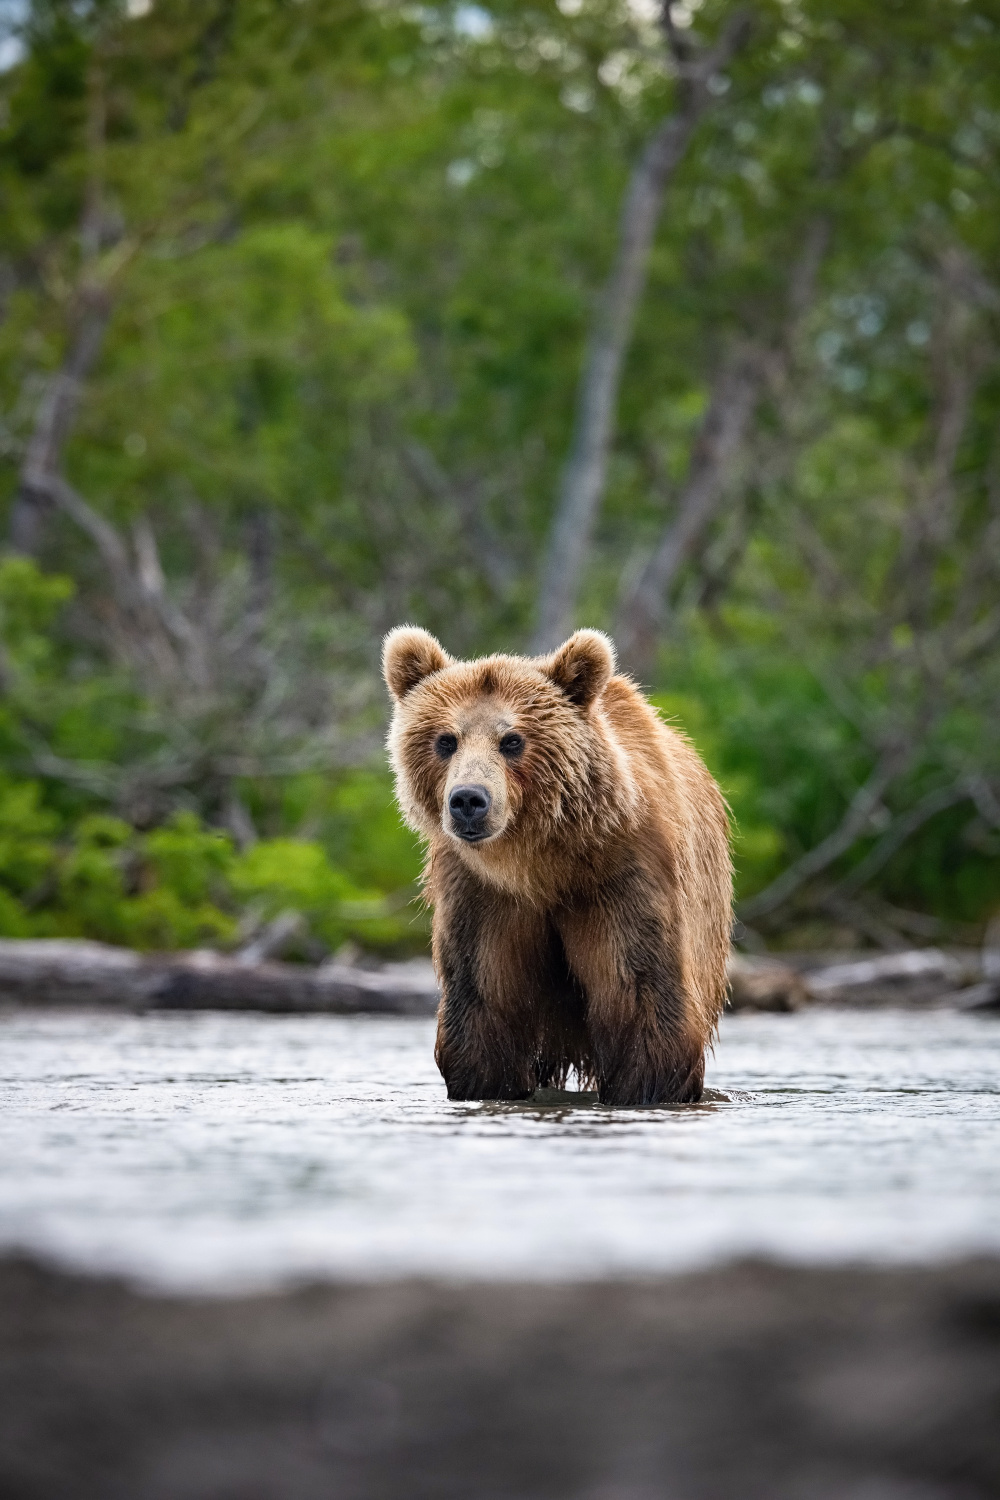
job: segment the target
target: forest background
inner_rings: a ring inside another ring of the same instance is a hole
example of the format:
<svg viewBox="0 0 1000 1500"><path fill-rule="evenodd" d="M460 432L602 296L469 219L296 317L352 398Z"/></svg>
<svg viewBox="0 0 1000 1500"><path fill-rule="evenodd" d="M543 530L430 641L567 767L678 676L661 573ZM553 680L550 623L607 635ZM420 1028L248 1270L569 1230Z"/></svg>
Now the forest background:
<svg viewBox="0 0 1000 1500"><path fill-rule="evenodd" d="M314 960L344 944L403 954L427 942L417 896L420 850L396 818L381 746L388 711L377 670L381 634L403 620L427 625L454 654L545 648L576 623L605 627L665 715L691 733L731 800L743 941L752 946L977 940L1000 898L1000 6L991 0L524 0L434 5L371 0L5 0L0 52L0 934L81 935L148 948L251 945L263 931L289 956Z"/></svg>

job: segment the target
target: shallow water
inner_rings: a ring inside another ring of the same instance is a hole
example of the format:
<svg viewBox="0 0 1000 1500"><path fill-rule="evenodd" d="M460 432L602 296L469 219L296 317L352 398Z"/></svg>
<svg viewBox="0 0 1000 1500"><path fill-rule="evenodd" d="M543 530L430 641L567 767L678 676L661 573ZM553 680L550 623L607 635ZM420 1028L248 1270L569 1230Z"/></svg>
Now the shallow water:
<svg viewBox="0 0 1000 1500"><path fill-rule="evenodd" d="M727 1018L706 1081L724 1097L698 1106L648 1110L604 1109L584 1097L517 1105L449 1104L432 1060L433 1023L426 1020L214 1014L119 1016L22 1010L0 1015L0 1242L42 1251L75 1265L120 1270L149 1283L205 1289L254 1286L315 1275L377 1276L404 1273L545 1278L670 1270L751 1253L801 1260L913 1261L1000 1248L1000 1019L942 1013L811 1011L791 1016L739 1015Z"/></svg>

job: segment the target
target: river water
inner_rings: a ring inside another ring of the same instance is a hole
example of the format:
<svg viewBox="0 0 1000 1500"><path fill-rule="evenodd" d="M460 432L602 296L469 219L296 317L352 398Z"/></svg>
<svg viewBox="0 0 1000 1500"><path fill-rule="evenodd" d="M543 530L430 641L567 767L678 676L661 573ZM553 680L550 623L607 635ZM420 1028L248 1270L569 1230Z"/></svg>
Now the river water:
<svg viewBox="0 0 1000 1500"><path fill-rule="evenodd" d="M246 1288L330 1275L367 1278L398 1274L555 1278L664 1271L756 1253L797 1261L916 1261L1000 1248L1000 1018L939 1012L812 1010L789 1016L737 1015L726 1018L707 1079L714 1096L698 1107L604 1110L585 1095L506 1105L448 1103L432 1058L433 1023L426 1020L217 1014L125 1016L17 1010L0 1014L0 1244L36 1250L70 1265L123 1272L142 1283L198 1290Z"/></svg>

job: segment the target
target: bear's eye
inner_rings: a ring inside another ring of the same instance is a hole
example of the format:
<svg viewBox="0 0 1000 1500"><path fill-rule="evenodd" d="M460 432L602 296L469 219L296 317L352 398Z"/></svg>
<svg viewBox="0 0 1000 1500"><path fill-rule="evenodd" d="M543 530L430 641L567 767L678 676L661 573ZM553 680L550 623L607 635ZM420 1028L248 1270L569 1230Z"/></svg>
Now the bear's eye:
<svg viewBox="0 0 1000 1500"><path fill-rule="evenodd" d="M435 752L442 759L448 759L456 752L458 745L457 737L449 732L438 735L434 743Z"/></svg>
<svg viewBox="0 0 1000 1500"><path fill-rule="evenodd" d="M524 739L519 733L511 732L503 736L499 743L499 748L502 754L512 758L520 755L524 749L525 743Z"/></svg>

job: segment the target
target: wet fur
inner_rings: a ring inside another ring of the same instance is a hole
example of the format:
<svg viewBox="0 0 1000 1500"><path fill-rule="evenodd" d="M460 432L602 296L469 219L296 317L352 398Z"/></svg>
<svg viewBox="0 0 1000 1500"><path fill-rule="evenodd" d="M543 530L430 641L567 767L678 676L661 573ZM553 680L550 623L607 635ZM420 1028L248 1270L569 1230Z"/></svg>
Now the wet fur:
<svg viewBox="0 0 1000 1500"><path fill-rule="evenodd" d="M609 1105L696 1101L702 1094L705 1055L724 1005L731 919L731 877L726 810L718 789L688 740L662 722L631 680L615 674L611 644L596 632L579 632L549 658L500 657L455 663L428 633L404 626L388 636L383 665L396 705L389 741L400 805L409 824L428 839L425 890L434 910L434 959L442 990L435 1056L452 1099L525 1098L540 1086L561 1086L573 1071ZM494 797L488 841L464 844L448 829L447 794L462 779L487 786ZM500 754L499 739L512 728L524 736L524 752L512 761ZM434 751L441 733L455 734L460 749L447 761Z"/></svg>

